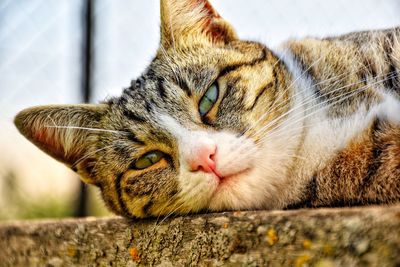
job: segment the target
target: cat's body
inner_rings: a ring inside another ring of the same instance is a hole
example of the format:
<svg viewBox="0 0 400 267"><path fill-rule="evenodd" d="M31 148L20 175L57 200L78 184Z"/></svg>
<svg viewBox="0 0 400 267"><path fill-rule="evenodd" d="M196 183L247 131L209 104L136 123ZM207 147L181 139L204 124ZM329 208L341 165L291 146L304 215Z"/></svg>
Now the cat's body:
<svg viewBox="0 0 400 267"><path fill-rule="evenodd" d="M219 16L207 1L180 0L176 1L161 0L161 45L155 58L145 72L119 97L100 105L38 107L23 111L16 117L16 123L21 132L43 150L77 171L86 182L99 186L104 199L112 211L128 217L141 217L193 212L202 210L271 209L385 203L400 202L400 28L351 34L337 38L292 40L273 52L260 43L239 40L230 25Z"/></svg>
<svg viewBox="0 0 400 267"><path fill-rule="evenodd" d="M303 124L307 127L302 146L297 155L301 157L293 167L292 177L299 177L294 180L293 188L302 188L299 193L303 201L293 201L292 206L332 206L394 202L399 200L400 184L400 82L400 28L390 30L355 33L339 37L320 40L314 39L306 39L298 41L291 41L286 45L290 56L282 56L288 60L286 66L292 66L292 72L301 73L297 88L311 96ZM307 181L300 186L301 181Z"/></svg>

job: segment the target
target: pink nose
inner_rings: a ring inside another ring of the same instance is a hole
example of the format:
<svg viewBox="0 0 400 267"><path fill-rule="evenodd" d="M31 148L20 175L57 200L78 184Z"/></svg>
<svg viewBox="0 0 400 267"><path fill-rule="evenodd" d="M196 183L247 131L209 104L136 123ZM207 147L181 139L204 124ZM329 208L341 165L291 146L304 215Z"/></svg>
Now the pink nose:
<svg viewBox="0 0 400 267"><path fill-rule="evenodd" d="M191 171L197 171L201 170L205 172L213 172L215 169L215 162L213 158L216 152L216 148L217 148L215 144L199 144L198 146L193 149L191 155L188 157L187 162Z"/></svg>

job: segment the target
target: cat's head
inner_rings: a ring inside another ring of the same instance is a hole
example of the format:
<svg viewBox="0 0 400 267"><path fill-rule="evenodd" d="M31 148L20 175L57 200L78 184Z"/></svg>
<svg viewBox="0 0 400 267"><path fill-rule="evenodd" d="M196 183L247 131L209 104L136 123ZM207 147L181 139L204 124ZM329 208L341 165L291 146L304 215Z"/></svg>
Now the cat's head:
<svg viewBox="0 0 400 267"><path fill-rule="evenodd" d="M141 76L125 89L122 96L97 105L44 106L27 109L17 115L15 122L20 132L40 148L78 173L85 182L98 186L108 207L118 214L133 217L141 217L211 210L249 209L277 206L274 196L283 188L282 175L279 171L289 154L285 149L291 141L284 135L274 140L265 134L269 128L274 129L290 106L290 92L286 88L285 70L271 51L259 43L239 40L230 24L220 17L206 0L161 0L161 42L155 58Z"/></svg>

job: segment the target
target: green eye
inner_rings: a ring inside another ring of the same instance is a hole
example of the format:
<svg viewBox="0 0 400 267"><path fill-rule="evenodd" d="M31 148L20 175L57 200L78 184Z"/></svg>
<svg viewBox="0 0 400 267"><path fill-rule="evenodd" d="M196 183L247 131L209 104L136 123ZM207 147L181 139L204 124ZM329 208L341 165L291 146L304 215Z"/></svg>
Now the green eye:
<svg viewBox="0 0 400 267"><path fill-rule="evenodd" d="M202 117L206 115L212 108L215 104L218 98L219 90L218 92L218 87L216 83L214 83L206 92L201 99L199 103L199 112Z"/></svg>
<svg viewBox="0 0 400 267"><path fill-rule="evenodd" d="M147 168L153 165L161 160L164 156L164 155L162 152L158 151L152 151L148 153L147 153L138 159L134 164L134 168L139 170Z"/></svg>

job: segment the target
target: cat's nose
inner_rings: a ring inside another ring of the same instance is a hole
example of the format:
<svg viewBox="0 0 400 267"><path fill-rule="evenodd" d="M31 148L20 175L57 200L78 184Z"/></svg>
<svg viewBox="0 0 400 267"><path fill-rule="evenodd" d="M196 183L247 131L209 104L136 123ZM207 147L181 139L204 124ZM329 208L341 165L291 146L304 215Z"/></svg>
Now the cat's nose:
<svg viewBox="0 0 400 267"><path fill-rule="evenodd" d="M214 144L204 143L203 144L199 144L193 149L191 154L189 158L188 157L187 162L191 171L198 171L211 172L215 171L215 165L214 156L218 147Z"/></svg>

